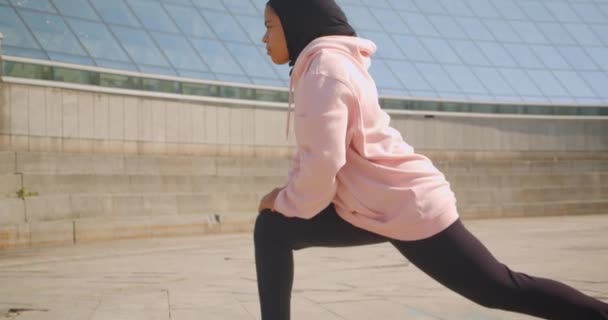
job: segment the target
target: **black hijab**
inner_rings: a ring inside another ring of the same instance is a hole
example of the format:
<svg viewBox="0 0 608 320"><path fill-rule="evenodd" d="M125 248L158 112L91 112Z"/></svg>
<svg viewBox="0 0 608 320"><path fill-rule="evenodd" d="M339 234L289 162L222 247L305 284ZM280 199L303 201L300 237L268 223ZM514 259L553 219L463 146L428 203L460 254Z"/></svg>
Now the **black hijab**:
<svg viewBox="0 0 608 320"><path fill-rule="evenodd" d="M311 42L317 38L324 36L336 35L351 36L356 36L355 30L348 24L346 16L334 0L270 0L267 4L275 11L281 21L287 44L290 57L290 66L294 65L298 57L304 48Z"/></svg>

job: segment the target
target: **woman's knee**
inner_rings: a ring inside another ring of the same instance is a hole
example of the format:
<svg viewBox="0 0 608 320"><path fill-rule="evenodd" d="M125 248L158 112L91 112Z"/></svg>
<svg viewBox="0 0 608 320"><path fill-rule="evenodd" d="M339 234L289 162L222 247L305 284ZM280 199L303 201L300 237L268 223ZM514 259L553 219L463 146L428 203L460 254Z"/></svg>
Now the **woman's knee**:
<svg viewBox="0 0 608 320"><path fill-rule="evenodd" d="M279 213L267 209L259 213L257 217L254 228L254 241L257 243L269 241L274 241L283 234L286 217Z"/></svg>

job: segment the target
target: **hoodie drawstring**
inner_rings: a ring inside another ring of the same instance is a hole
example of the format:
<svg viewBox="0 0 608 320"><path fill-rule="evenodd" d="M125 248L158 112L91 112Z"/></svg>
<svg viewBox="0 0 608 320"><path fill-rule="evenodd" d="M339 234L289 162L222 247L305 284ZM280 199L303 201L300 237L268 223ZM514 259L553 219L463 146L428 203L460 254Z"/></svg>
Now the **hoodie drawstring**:
<svg viewBox="0 0 608 320"><path fill-rule="evenodd" d="M290 80L289 89L288 108L287 118L286 135L286 141L288 141L290 128L290 122L292 106L293 98L293 81L291 77Z"/></svg>

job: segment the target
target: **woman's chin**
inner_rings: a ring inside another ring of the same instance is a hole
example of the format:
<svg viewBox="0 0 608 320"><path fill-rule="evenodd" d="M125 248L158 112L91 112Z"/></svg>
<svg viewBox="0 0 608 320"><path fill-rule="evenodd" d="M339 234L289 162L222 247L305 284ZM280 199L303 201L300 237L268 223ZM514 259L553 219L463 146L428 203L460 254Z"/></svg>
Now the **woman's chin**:
<svg viewBox="0 0 608 320"><path fill-rule="evenodd" d="M272 57L271 58L271 59L274 64L281 65L288 63L290 61L287 59L283 59Z"/></svg>

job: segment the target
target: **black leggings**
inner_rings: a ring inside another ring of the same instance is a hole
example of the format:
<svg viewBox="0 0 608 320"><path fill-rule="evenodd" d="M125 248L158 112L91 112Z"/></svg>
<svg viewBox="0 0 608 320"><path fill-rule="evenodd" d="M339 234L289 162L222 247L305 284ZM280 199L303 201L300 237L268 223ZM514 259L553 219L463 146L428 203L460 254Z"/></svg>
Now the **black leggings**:
<svg viewBox="0 0 608 320"><path fill-rule="evenodd" d="M288 218L279 213L266 210L260 213L257 219L254 232L256 265L262 320L290 320L290 300L294 273L293 250L311 247L342 247L373 244L389 241L414 265L446 287L483 306L517 312L547 319L608 319L608 304L592 298L568 286L552 280L534 277L513 271L495 259L485 246L467 230L459 220L440 233L430 238L417 241L396 241L358 228L346 222L338 216L332 204L322 212L310 220L295 218Z"/></svg>

